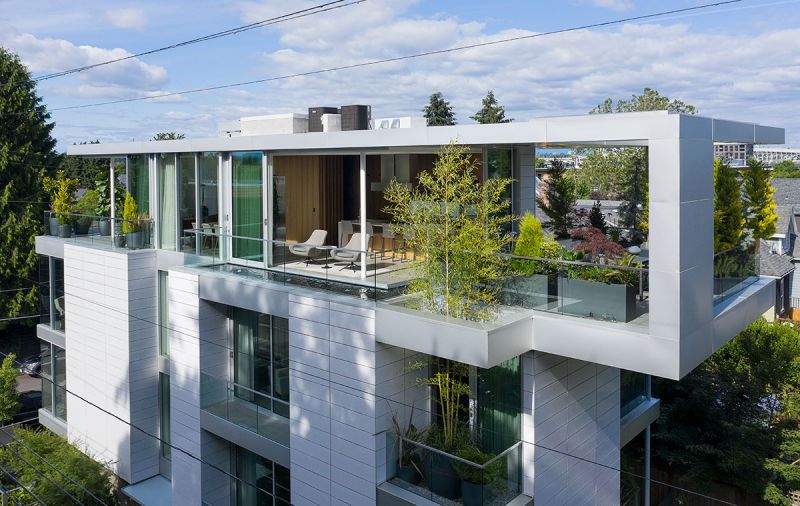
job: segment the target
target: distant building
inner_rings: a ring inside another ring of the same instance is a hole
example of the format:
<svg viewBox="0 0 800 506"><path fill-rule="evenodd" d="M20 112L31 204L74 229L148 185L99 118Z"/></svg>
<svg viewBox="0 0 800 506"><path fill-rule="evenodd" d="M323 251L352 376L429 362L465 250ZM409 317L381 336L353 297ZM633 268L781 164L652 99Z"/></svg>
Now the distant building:
<svg viewBox="0 0 800 506"><path fill-rule="evenodd" d="M730 164L735 167L742 167L746 166L747 159L753 155L753 144L747 143L714 143L714 154L715 158L726 160Z"/></svg>
<svg viewBox="0 0 800 506"><path fill-rule="evenodd" d="M800 148L771 147L763 146L755 147L752 154L755 158L771 166L772 166L783 161L789 160L795 162L796 165L800 165Z"/></svg>

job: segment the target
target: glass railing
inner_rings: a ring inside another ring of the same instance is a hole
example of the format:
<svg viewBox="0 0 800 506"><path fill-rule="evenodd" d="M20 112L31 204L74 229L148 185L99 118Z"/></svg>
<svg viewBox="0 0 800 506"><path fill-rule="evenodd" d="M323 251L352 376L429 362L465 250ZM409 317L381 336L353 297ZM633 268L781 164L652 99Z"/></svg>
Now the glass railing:
<svg viewBox="0 0 800 506"><path fill-rule="evenodd" d="M648 399L647 380L647 375L640 373L621 369L620 374L621 397L620 410L620 416L623 417L632 411L643 402Z"/></svg>
<svg viewBox="0 0 800 506"><path fill-rule="evenodd" d="M454 504L477 505L506 505L521 494L522 443L518 442L496 455L485 454L474 449L459 451L461 455L480 455L485 462L479 464L465 458L445 452L419 442L408 439L393 433L387 433L387 478L389 482L437 504L450 505Z"/></svg>
<svg viewBox="0 0 800 506"><path fill-rule="evenodd" d="M153 220L144 217L133 220L69 213L58 213L51 211L44 211L44 224L47 235L68 239L78 242L99 245L115 249L127 249L132 250L153 248Z"/></svg>
<svg viewBox="0 0 800 506"><path fill-rule="evenodd" d="M412 263L393 259L387 252L362 250L326 245L315 245L246 237L228 234L225 230L187 229L184 233L184 254L194 247L193 254L188 254L185 263L217 272L232 274L255 280L275 282L287 285L310 288L358 297L364 300L375 300L399 295L414 271L409 268Z"/></svg>
<svg viewBox="0 0 800 506"><path fill-rule="evenodd" d="M506 277L501 284L498 296L503 305L558 313L606 321L648 325L649 294L648 269L636 266L593 263L586 262L502 255L507 263Z"/></svg>
<svg viewBox="0 0 800 506"><path fill-rule="evenodd" d="M289 406L288 402L269 396L245 386L201 373L201 409L278 443L289 448ZM288 375L285 384L288 394Z"/></svg>
<svg viewBox="0 0 800 506"><path fill-rule="evenodd" d="M715 303L730 299L759 279L760 271L759 256L754 248L742 249L738 247L714 254L714 286L713 290Z"/></svg>

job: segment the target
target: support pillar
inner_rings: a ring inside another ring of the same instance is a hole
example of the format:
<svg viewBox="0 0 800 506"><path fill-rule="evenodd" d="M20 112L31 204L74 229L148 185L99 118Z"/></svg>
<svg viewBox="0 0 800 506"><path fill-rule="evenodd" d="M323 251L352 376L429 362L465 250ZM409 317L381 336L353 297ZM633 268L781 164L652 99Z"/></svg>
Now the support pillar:
<svg viewBox="0 0 800 506"><path fill-rule="evenodd" d="M360 155L360 165L359 169L360 177L360 193L359 215L361 238L360 246L359 247L362 252L360 265L361 269L361 279L366 279L367 256L365 252L368 246L366 238L367 224L366 183L366 154L362 152Z"/></svg>

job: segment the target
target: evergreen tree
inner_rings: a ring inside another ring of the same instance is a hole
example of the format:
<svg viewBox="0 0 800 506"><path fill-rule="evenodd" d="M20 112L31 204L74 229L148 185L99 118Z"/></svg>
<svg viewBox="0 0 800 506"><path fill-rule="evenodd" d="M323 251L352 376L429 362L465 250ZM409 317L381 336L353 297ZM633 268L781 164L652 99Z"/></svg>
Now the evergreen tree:
<svg viewBox="0 0 800 506"><path fill-rule="evenodd" d="M625 150L622 159L625 163L622 190L622 204L620 208L620 222L622 226L633 230L633 238L638 241L644 240L647 218L648 182L648 154L646 148L631 148Z"/></svg>
<svg viewBox="0 0 800 506"><path fill-rule="evenodd" d="M37 93L28 71L21 62L18 56L0 47L0 115L3 119L0 130L0 235L0 285L5 289L28 287L38 278L37 255L35 251L35 237L43 232L43 211L47 208L43 203L46 199L42 186L42 178L48 168L57 166L58 156L54 149L57 142L50 136L54 126L46 109ZM38 308L38 293L35 288L13 292L0 293L0 318L34 314Z"/></svg>
<svg viewBox="0 0 800 506"><path fill-rule="evenodd" d="M422 109L428 126L440 126L455 125L456 123L454 110L448 101L444 99L442 93L438 91L430 95L429 104Z"/></svg>
<svg viewBox="0 0 800 506"><path fill-rule="evenodd" d="M12 352L4 357L0 366L0 424L5 424L11 420L14 415L18 412L20 405L18 401L19 397L16 386L16 378L19 373L19 369L14 365L15 356Z"/></svg>
<svg viewBox="0 0 800 506"><path fill-rule="evenodd" d="M73 156L62 156L59 168L64 172L65 177L78 180L80 188L89 189L94 187L96 180L109 178L109 159L94 158ZM83 142L79 144L99 144L99 140Z"/></svg>
<svg viewBox="0 0 800 506"><path fill-rule="evenodd" d="M174 140L185 139L185 134L172 131L170 132L160 132L154 135L152 139L153 141Z"/></svg>
<svg viewBox="0 0 800 506"><path fill-rule="evenodd" d="M544 225L551 230L560 238L569 237L569 231L574 225L574 214L576 202L574 182L566 174L566 170L562 161L557 159L552 161L549 180L544 191L544 197L537 198L537 204L542 211L550 220Z"/></svg>
<svg viewBox="0 0 800 506"><path fill-rule="evenodd" d="M513 119L505 117L505 111L504 107L500 105L496 99L492 90L490 90L482 101L482 107L476 114L469 117L480 124L510 123Z"/></svg>
<svg viewBox="0 0 800 506"><path fill-rule="evenodd" d="M740 189L735 170L722 160L716 159L714 165L714 252L721 252L737 246L742 235L745 220L743 214Z"/></svg>
<svg viewBox="0 0 800 506"><path fill-rule="evenodd" d="M608 226L606 222L605 217L602 211L600 202L598 200L593 206L588 216L589 220L589 224L593 227L599 229L603 234L607 233Z"/></svg>
<svg viewBox="0 0 800 506"><path fill-rule="evenodd" d="M747 162L748 170L743 172L742 179L742 196L745 208L746 227L750 235L756 241L770 238L776 231L778 217L775 211L776 207L773 197L775 191L770 182L770 176L763 163L752 157Z"/></svg>
<svg viewBox="0 0 800 506"><path fill-rule="evenodd" d="M800 178L800 168L793 161L789 160L785 160L778 163L773 167L772 178Z"/></svg>

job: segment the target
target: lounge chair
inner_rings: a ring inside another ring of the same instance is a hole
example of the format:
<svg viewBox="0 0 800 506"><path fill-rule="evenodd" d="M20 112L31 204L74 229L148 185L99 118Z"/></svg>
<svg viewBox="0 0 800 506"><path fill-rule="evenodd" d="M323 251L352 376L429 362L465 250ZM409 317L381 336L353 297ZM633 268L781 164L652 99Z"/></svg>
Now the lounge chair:
<svg viewBox="0 0 800 506"><path fill-rule="evenodd" d="M301 243L288 245L289 251L294 255L306 258L304 261L307 267L311 260L317 257L322 251L316 247L324 245L327 235L327 230L315 229L305 243Z"/></svg>
<svg viewBox="0 0 800 506"><path fill-rule="evenodd" d="M355 271L357 268L355 262L360 259L362 253L361 249L361 239L362 235L359 231L358 233L354 233L350 240L344 248L336 248L331 251L331 256L335 261L349 262L346 266L341 268L340 271L349 268ZM365 244L369 244L370 236L369 234L365 234Z"/></svg>

